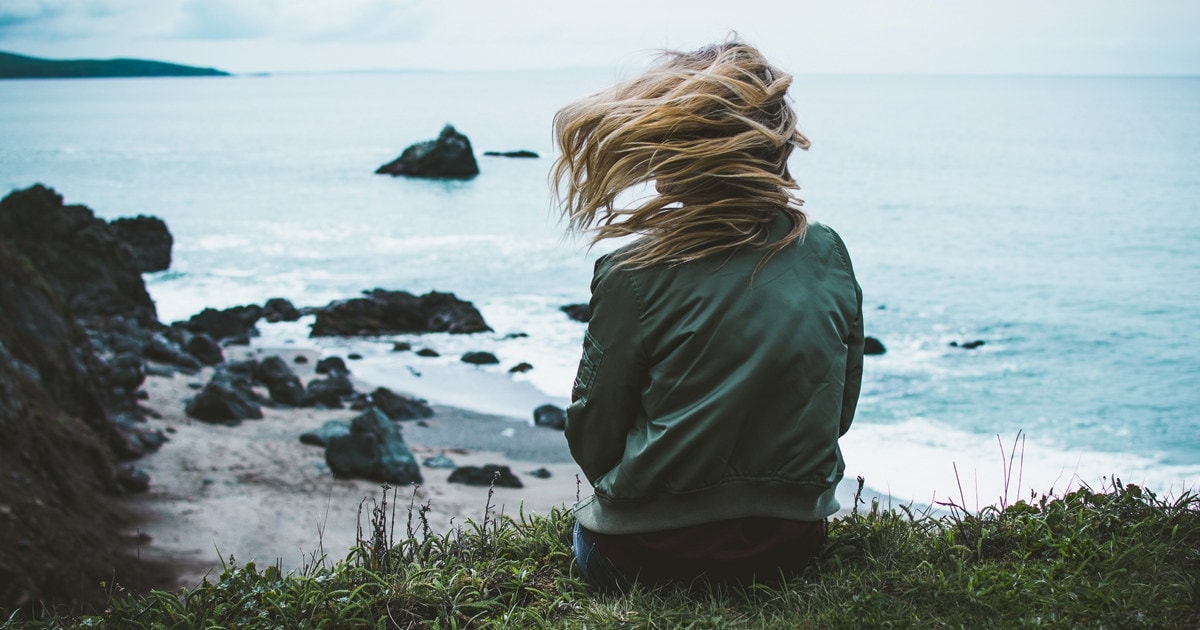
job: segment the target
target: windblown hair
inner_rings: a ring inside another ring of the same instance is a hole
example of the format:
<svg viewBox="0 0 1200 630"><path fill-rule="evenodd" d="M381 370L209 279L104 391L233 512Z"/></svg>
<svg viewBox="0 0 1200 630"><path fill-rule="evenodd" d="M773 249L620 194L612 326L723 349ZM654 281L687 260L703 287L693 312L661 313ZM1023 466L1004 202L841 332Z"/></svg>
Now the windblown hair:
<svg viewBox="0 0 1200 630"><path fill-rule="evenodd" d="M767 258L803 236L808 225L801 201L790 192L798 188L786 165L793 148L808 149L809 141L797 128L797 117L785 94L793 78L768 63L757 49L741 41L733 40L688 53L668 51L646 73L562 108L554 118L554 131L561 153L551 172L553 190L571 230L590 233L593 245L604 239L640 235L620 264L636 268L662 264L678 264L748 246L766 248ZM622 192L653 181L660 194L637 200L629 207L617 207L617 198ZM770 244L768 230L779 212L791 218L791 231L785 238Z"/></svg>

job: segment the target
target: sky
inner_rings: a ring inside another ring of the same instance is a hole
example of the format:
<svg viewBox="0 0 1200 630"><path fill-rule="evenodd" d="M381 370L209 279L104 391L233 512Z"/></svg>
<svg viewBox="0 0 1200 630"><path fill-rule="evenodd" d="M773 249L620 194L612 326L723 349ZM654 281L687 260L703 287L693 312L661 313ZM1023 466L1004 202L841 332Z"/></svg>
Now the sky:
<svg viewBox="0 0 1200 630"><path fill-rule="evenodd" d="M0 50L47 58L147 58L217 68L236 73L366 70L502 70L640 65L662 48L687 50L724 39L731 30L758 47L778 66L799 74L1075 74L1200 75L1200 0L365 0L0 0Z"/></svg>

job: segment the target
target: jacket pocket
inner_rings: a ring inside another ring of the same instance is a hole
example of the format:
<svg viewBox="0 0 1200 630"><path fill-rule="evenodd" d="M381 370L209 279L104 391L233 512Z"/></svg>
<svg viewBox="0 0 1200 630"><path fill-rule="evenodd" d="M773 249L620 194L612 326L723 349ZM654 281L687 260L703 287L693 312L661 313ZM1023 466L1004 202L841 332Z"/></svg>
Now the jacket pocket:
<svg viewBox="0 0 1200 630"><path fill-rule="evenodd" d="M572 389L572 402L586 406L589 394L603 359L604 350L590 333L585 330L583 348L583 352Z"/></svg>

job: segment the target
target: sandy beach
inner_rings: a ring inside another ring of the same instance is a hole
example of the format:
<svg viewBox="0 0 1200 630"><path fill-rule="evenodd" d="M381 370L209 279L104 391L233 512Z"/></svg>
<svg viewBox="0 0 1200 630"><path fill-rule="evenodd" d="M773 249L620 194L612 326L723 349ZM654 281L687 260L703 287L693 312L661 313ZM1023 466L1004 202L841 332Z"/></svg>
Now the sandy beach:
<svg viewBox="0 0 1200 630"><path fill-rule="evenodd" d="M149 421L165 430L170 439L161 449L137 462L151 477L151 490L125 500L141 521L133 533L141 540L138 556L177 563L181 571L175 587L193 587L206 577L213 582L219 577L223 560L239 565L252 560L261 567L276 563L285 571L298 571L324 559L331 563L344 558L356 542L360 513L364 530L370 509L381 497L382 485L374 481L335 479L324 462L324 449L300 443L299 435L333 419L349 419L360 413L349 409L263 409L264 417L231 427L200 422L185 415L185 403L211 375L211 367L195 375L148 376L143 387L148 396L143 405L159 417ZM496 487L492 500L494 514L547 513L552 507L572 504L587 488L560 431L532 426L528 420L484 415L431 402L436 415L423 421L402 421L403 436L419 462L443 453L458 465L507 464L523 483L523 489ZM429 506L428 522L435 531L444 532L469 520L482 521L489 488L447 482L451 469L422 467L423 484L398 490L397 535L406 527L409 503ZM312 378L317 356L313 351L248 349L227 352L230 359L281 355L303 381ZM477 394L503 396L503 380L498 380L497 390ZM543 479L528 473L545 468L551 475ZM374 385L358 382L358 391L370 391ZM306 354L307 363L294 363L296 354ZM398 392L422 397L422 392Z"/></svg>

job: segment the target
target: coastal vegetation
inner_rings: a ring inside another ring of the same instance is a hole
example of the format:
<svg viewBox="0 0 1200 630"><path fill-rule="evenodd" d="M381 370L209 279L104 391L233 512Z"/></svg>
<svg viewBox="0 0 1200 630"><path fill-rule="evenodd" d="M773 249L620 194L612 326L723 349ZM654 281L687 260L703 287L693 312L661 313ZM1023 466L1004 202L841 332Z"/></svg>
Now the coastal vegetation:
<svg viewBox="0 0 1200 630"><path fill-rule="evenodd" d="M481 523L468 522L446 534L431 533L423 522L424 509L384 486L381 499L365 505L360 516L359 544L346 559L331 563L315 556L309 568L295 574L230 560L220 577L180 593L131 594L109 584L110 603L102 615L72 618L41 615L38 619L0 623L0 627L152 628L583 627L1138 627L1193 628L1200 624L1200 496L1188 491L1171 500L1114 478L1105 488L1081 487L1061 495L1043 495L970 513L954 503L940 517L903 507L883 509L877 502L831 522L826 550L804 574L775 583L741 587L707 584L643 586L619 595L595 595L578 576L569 542L570 511L496 519L487 505Z"/></svg>
<svg viewBox="0 0 1200 630"><path fill-rule="evenodd" d="M90 59L54 60L0 52L0 79L84 78L154 77L207 76L228 76L227 72L211 68L190 66L158 61L135 59L110 59L106 60Z"/></svg>

